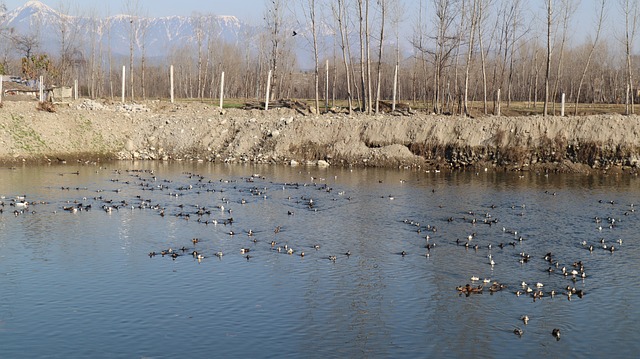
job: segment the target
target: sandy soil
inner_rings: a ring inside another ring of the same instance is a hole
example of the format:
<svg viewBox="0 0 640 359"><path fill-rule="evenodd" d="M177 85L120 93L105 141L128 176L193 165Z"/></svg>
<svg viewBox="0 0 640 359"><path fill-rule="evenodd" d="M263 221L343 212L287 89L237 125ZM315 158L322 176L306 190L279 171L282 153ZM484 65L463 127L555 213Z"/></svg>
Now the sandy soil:
<svg viewBox="0 0 640 359"><path fill-rule="evenodd" d="M116 104L99 101L81 100L72 103L56 105L56 113L37 111L35 102L17 102L5 101L0 109L0 159L3 163L30 161L54 161L60 159L104 160L113 159L189 160L326 165L408 166L426 168L451 168L489 166L520 170L548 165L573 170L579 169L578 164L598 169L614 167L635 169L638 165L640 142L640 118L636 116L605 115L584 117L489 117L474 119L449 116L416 115L410 116L382 115L374 116L335 114L305 116L288 109L258 110L221 110L201 103L177 104L152 100L143 104Z"/></svg>

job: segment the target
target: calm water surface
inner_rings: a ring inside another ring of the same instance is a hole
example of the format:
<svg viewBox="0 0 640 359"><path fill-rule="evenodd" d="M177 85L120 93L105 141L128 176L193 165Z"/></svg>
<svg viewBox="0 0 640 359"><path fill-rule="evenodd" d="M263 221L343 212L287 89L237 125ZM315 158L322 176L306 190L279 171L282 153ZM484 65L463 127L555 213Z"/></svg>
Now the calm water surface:
<svg viewBox="0 0 640 359"><path fill-rule="evenodd" d="M0 358L140 357L145 358L273 357L372 358L459 357L635 357L640 350L638 280L640 214L632 204L640 204L640 183L638 177L484 173L431 173L397 170L231 166L206 164L116 163L100 166L67 165L0 169L0 194L4 195L0 226ZM469 283L477 287L486 278L508 286L490 295L485 284L484 294L460 295L456 287ZM578 260L583 262L586 279L562 275L562 266L570 272ZM534 301L521 282L535 289L538 281L545 296ZM25 209L12 205L21 196L34 203ZM566 296L568 285L584 293L582 298ZM560 341L550 334L555 327L561 330ZM205 257L200 261L192 256L193 250ZM531 319L526 326L520 319L525 314ZM169 249L180 256L160 255ZM521 337L513 333L515 327L524 330ZM551 251L553 264L543 258ZM530 259L521 264L522 252ZM64 210L82 205L84 210Z"/></svg>

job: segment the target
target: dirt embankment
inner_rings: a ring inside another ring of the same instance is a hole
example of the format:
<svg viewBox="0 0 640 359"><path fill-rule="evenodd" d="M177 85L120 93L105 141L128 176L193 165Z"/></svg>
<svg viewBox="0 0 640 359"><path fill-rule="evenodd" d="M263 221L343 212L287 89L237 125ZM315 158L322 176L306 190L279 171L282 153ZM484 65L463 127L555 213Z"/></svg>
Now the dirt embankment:
<svg viewBox="0 0 640 359"><path fill-rule="evenodd" d="M410 117L386 115L374 116L335 114L303 116L293 111L280 109L265 111L227 110L223 113L213 107L199 103L173 104L158 101L132 105L112 104L84 100L64 105L57 105L55 113L37 111L35 102L4 102L0 112L0 161L6 163L29 161L54 161L61 159L105 160L110 159L167 160L199 160L203 161L303 164L315 165L404 166L443 170L461 168L500 168L511 170L551 169L565 171L581 171L614 169L635 171L640 164L640 118L636 116L605 115L584 117L515 117L488 117L475 119L447 116L415 115Z"/></svg>

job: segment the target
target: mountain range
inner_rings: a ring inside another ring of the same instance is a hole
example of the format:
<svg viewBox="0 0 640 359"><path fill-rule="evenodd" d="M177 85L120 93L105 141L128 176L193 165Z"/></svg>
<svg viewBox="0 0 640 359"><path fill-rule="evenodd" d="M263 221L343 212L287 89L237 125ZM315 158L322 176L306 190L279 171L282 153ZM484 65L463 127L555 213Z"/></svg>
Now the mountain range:
<svg viewBox="0 0 640 359"><path fill-rule="evenodd" d="M32 0L17 8L0 14L0 28L10 29L15 34L21 36L33 36L37 41L39 51L43 51L55 54L59 53L62 35L62 29L69 34L83 34L82 38L76 39L80 50L85 54L93 39L105 46L110 45L115 56L128 56L130 47L130 35L133 23L135 38L135 51L140 53L143 41L145 55L151 58L165 58L171 50L178 49L188 44L195 44L197 40L196 34L217 35L219 39L229 43L236 43L253 29L234 16L205 15L197 16L174 16L153 18L141 17L134 17L130 15L116 15L105 18L93 18L81 16L72 16L61 13L41 2ZM204 28L203 32L197 31Z"/></svg>

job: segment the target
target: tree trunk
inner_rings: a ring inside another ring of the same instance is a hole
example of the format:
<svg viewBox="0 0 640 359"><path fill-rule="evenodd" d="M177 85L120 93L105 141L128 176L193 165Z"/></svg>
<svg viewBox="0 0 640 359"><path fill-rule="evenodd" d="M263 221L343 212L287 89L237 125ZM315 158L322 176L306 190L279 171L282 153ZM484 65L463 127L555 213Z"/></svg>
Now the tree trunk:
<svg viewBox="0 0 640 359"><path fill-rule="evenodd" d="M379 112L379 106L381 86L381 68L383 52L383 47L384 33L386 14L386 0L380 0L381 14L381 26L379 46L378 62L377 71L377 76L378 80L377 83L376 96L376 100L375 113L378 114Z"/></svg>
<svg viewBox="0 0 640 359"><path fill-rule="evenodd" d="M551 47L551 38L552 16L552 0L548 0L547 9L547 56L546 63L545 86L545 98L544 105L543 116L546 117L548 113L549 89L549 80L551 68L551 54L552 56Z"/></svg>
<svg viewBox="0 0 640 359"><path fill-rule="evenodd" d="M594 52L598 42L601 31L602 25L604 18L605 0L601 0L600 9L598 17L598 22L594 42L590 49L589 54L578 85L575 104L574 112L574 116L577 116L578 112L578 107L580 99L581 89L585 78Z"/></svg>

